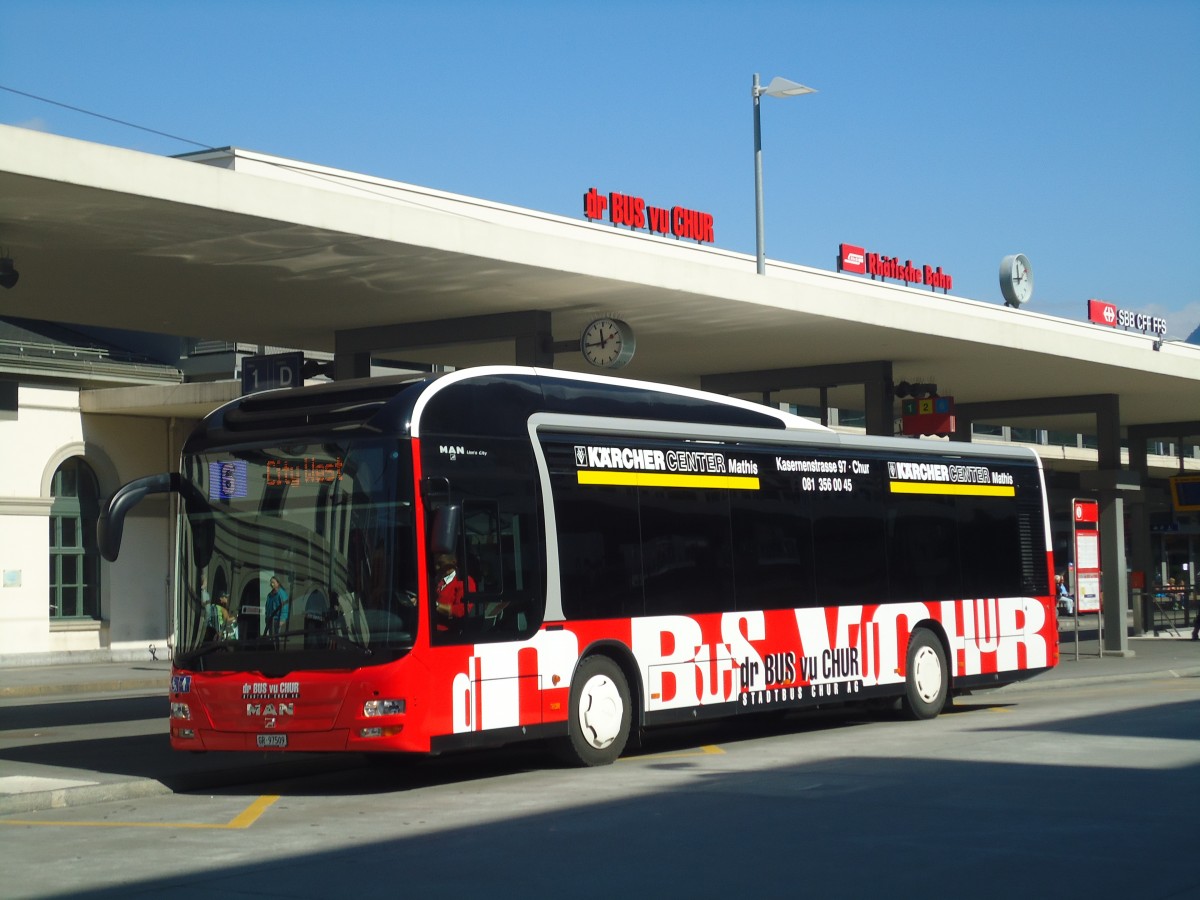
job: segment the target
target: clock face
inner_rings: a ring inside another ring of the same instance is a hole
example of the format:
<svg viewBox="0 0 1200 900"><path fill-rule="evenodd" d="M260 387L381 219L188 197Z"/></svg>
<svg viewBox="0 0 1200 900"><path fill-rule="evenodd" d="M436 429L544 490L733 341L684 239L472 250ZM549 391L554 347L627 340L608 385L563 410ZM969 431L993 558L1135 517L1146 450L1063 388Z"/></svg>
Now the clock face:
<svg viewBox="0 0 1200 900"><path fill-rule="evenodd" d="M1033 279L1031 267L1028 259L1023 253L1007 256L1001 261L1000 270L1000 276L1001 288L1007 305L1017 307L1027 302L1031 297L1033 289Z"/></svg>
<svg viewBox="0 0 1200 900"><path fill-rule="evenodd" d="M621 320L606 317L596 319L587 325L581 334L580 347L584 358L592 365L603 368L619 368L627 364L633 356L635 345L632 331L628 325Z"/></svg>

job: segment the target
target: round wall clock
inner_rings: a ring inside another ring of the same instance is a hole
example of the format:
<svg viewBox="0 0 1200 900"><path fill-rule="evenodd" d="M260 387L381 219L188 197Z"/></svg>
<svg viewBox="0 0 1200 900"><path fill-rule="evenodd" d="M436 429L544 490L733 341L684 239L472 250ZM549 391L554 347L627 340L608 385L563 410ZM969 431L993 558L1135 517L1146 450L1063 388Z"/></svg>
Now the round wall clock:
<svg viewBox="0 0 1200 900"><path fill-rule="evenodd" d="M1033 290L1033 276L1028 258L1023 253L1004 256L1000 264L999 274L1001 290L1007 305L1017 308L1029 300Z"/></svg>
<svg viewBox="0 0 1200 900"><path fill-rule="evenodd" d="M580 341L580 347L583 357L591 364L601 368L616 369L625 366L633 357L636 343L632 329L628 324L621 320L609 317L601 317L590 322L583 330Z"/></svg>

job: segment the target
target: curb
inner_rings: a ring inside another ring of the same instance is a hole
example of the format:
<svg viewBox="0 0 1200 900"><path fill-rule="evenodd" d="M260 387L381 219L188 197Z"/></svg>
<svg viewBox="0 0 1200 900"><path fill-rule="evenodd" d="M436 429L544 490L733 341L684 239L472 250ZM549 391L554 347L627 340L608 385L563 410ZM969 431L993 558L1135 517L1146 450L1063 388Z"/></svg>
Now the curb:
<svg viewBox="0 0 1200 900"><path fill-rule="evenodd" d="M71 808L105 802L138 799L174 793L172 789L153 779L144 778L131 781L86 785L10 795L0 795L0 815L41 812L53 809Z"/></svg>
<svg viewBox="0 0 1200 900"><path fill-rule="evenodd" d="M1200 666L1173 669L1164 669L1135 673L1122 673L1116 674L1104 673L1040 680L1035 678L1006 685L995 690L1017 691L1054 689L1061 687L1075 687L1096 682L1109 683L1194 677L1200 676Z"/></svg>
<svg viewBox="0 0 1200 900"><path fill-rule="evenodd" d="M364 767L368 764L361 754L344 754L241 765L228 769L186 772L171 776L166 783L157 779L146 777L129 780L0 796L0 816L79 807L108 802L137 799L174 794L208 792L255 783L269 783L347 769Z"/></svg>
<svg viewBox="0 0 1200 900"><path fill-rule="evenodd" d="M140 678L119 679L106 681L89 682L81 684L38 684L7 686L0 686L0 699L10 699L49 696L76 695L83 697L96 694L119 692L139 691L161 693L166 697L170 683L169 678L157 677L152 679Z"/></svg>

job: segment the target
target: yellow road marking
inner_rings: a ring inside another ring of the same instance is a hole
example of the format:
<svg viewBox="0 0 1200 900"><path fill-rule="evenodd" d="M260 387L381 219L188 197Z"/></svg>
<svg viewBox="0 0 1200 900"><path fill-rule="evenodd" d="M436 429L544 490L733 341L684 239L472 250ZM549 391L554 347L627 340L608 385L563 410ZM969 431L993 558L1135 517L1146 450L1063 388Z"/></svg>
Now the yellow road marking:
<svg viewBox="0 0 1200 900"><path fill-rule="evenodd" d="M279 795L264 795L259 797L244 810L227 823L223 824L189 823L118 822L112 821L53 821L0 819L0 824L32 826L160 828L186 829L229 830L248 829L273 804L279 799Z"/></svg>
<svg viewBox="0 0 1200 900"><path fill-rule="evenodd" d="M259 797L242 812L228 823L225 827L231 829L245 829L250 827L267 809L279 799L279 795L265 795Z"/></svg>
<svg viewBox="0 0 1200 900"><path fill-rule="evenodd" d="M695 749L678 752L672 752L625 758L620 758L619 762L669 759L674 758L686 758L705 755L723 755L726 751L715 745L705 745Z"/></svg>

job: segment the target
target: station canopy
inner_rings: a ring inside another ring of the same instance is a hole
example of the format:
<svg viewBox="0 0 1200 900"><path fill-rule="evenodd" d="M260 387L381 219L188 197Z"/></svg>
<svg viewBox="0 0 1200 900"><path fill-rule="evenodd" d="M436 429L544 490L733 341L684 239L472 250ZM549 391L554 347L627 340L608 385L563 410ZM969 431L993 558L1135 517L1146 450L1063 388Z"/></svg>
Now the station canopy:
<svg viewBox="0 0 1200 900"><path fill-rule="evenodd" d="M559 369L593 372L577 351L564 350L597 315L615 315L637 332L637 356L615 375L698 387L705 376L890 360L896 381L932 381L962 404L1109 394L1119 396L1121 425L1150 425L1200 417L1200 347L1168 340L1155 350L1153 337L851 275L771 261L761 277L751 256L604 224L533 211L232 148L166 158L0 125L0 244L20 272L19 284L0 293L5 315L232 342L333 352L339 332L381 329L475 316L532 311L549 312ZM372 350L376 358L461 366L515 361L513 340L499 338L433 346L381 346ZM1006 424L1090 432L1088 415L1013 417ZM828 403L843 408L862 408L861 384L828 387ZM815 391L778 386L770 399L815 405Z"/></svg>

